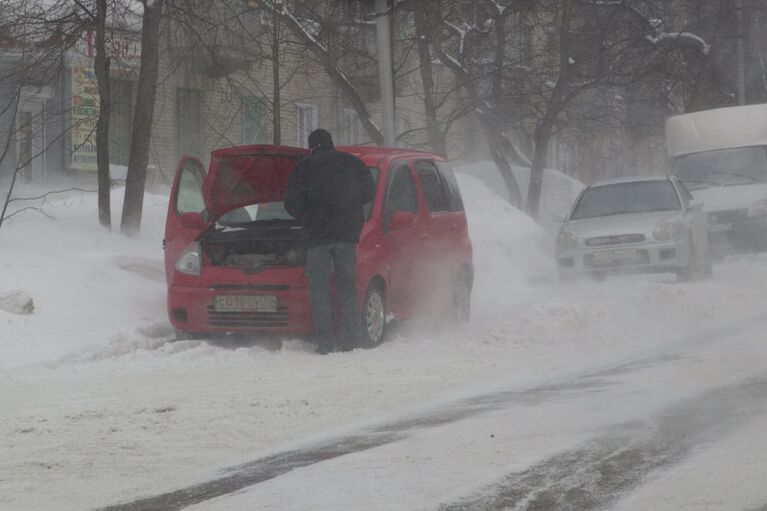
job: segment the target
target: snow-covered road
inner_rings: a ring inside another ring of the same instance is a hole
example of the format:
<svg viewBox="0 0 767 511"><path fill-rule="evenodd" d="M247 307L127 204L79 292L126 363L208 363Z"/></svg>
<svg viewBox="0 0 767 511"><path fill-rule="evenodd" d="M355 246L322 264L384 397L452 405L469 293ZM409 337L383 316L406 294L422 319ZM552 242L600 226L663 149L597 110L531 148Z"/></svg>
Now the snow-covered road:
<svg viewBox="0 0 767 511"><path fill-rule="evenodd" d="M437 331L410 325L377 349L319 357L301 340L286 340L281 347L173 341L165 316L160 242L165 204L163 196L147 196L144 234L138 241L128 241L95 228L95 197L76 195L45 206L57 219L17 216L1 231L0 291L19 289L35 299L34 314L0 313L0 510L83 510L131 502L219 479L231 468L287 452L303 452L372 431L395 437L368 449L309 464L229 495L198 502L196 509L397 509L472 508L477 499L508 498L515 481L528 481L517 509L564 509L543 505L564 491L596 488L593 473L568 459L605 455L626 444L664 453L679 424L697 416L713 418L698 425L690 420L690 439L668 449L668 462L654 463L658 456L646 456L640 483L624 484L625 492L597 499L617 509L756 509L767 504L767 438L759 386L766 364L767 255L734 257L717 266L712 281L677 284L673 276L628 277L558 287L552 278L550 255L539 229L477 182L463 180L477 266L474 319L461 330ZM447 415L454 419L416 426L411 419ZM546 473L547 462L563 468ZM722 415L714 419L709 403Z"/></svg>

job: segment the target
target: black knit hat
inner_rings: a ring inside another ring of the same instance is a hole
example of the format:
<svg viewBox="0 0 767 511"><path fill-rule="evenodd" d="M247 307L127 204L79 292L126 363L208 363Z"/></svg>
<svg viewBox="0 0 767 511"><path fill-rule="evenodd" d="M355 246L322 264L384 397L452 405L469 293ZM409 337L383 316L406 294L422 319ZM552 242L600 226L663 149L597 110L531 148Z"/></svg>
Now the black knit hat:
<svg viewBox="0 0 767 511"><path fill-rule="evenodd" d="M309 149L314 149L322 147L333 147L333 142L331 134L325 129L320 128L311 132L308 137L308 145Z"/></svg>

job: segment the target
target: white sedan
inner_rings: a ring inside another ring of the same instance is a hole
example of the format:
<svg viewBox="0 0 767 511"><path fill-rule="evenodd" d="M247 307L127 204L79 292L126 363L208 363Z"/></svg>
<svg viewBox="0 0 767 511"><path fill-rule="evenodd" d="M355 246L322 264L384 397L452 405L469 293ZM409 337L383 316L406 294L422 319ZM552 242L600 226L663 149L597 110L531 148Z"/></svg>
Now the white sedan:
<svg viewBox="0 0 767 511"><path fill-rule="evenodd" d="M603 180L586 188L577 199L569 215L557 219L562 222L556 242L556 259L561 279L584 274L600 279L610 273L639 272L674 272L683 280L703 278L711 274L711 261L708 245L708 222L701 203L695 201L683 184L673 178L658 177Z"/></svg>

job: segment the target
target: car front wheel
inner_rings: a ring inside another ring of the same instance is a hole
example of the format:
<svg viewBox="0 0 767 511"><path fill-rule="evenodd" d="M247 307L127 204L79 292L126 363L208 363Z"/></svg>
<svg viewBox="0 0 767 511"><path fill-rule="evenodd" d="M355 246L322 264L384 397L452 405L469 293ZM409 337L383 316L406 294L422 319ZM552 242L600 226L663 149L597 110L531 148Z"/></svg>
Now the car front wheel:
<svg viewBox="0 0 767 511"><path fill-rule="evenodd" d="M364 348L371 348L380 345L384 339L386 328L386 301L385 294L381 286L374 282L369 285L361 308L362 316L362 340Z"/></svg>

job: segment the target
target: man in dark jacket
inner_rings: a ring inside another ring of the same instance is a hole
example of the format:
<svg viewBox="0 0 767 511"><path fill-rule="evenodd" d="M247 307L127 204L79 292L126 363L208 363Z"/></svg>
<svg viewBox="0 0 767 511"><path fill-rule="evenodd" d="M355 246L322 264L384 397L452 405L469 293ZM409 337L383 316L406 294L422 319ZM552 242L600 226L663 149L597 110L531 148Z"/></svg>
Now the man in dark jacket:
<svg viewBox="0 0 767 511"><path fill-rule="evenodd" d="M336 151L330 133L323 129L318 129L309 134L308 143L312 154L299 163L289 179L285 203L286 210L302 223L308 243L307 262L311 310L319 353L325 354L335 350L336 343L341 350L351 350L357 345L360 335L360 311L356 280L356 248L364 219L364 205L373 200L375 187L371 172L360 159L352 155ZM331 264L335 273L340 325L340 337L337 344L332 327L332 310L330 294Z"/></svg>

